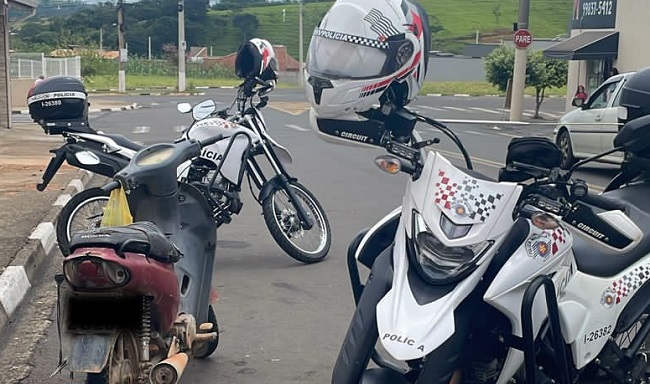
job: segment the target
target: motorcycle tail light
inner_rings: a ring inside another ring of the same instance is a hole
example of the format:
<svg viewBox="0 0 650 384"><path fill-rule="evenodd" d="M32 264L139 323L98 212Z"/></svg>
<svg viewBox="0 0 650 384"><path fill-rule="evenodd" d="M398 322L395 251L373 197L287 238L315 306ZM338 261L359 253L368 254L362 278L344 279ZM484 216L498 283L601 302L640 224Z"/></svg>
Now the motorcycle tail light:
<svg viewBox="0 0 650 384"><path fill-rule="evenodd" d="M116 263L104 260L100 258L91 256L87 256L67 261L64 264L64 274L67 281L74 287L80 289L88 289L92 290L101 289L109 289L124 286L130 279L130 275L128 269Z"/></svg>

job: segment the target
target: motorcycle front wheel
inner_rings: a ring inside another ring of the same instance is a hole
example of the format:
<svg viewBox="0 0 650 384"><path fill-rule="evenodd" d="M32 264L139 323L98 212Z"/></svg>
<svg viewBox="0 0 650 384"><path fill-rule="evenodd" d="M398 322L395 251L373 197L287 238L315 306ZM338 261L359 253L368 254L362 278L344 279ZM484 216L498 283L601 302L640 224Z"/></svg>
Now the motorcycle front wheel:
<svg viewBox="0 0 650 384"><path fill-rule="evenodd" d="M72 234L78 231L95 229L100 226L103 215L103 210L107 205L110 193L105 191L100 188L91 188L80 192L72 197L63 208L57 218L56 225L56 232L57 242L61 253L65 256L70 255L70 241Z"/></svg>
<svg viewBox="0 0 650 384"><path fill-rule="evenodd" d="M295 208L287 193L282 189L275 189L262 203L263 214L265 222L272 236L279 246L291 257L304 263L315 263L323 260L329 251L331 244L331 232L329 223L323 208L310 191L299 183L291 180L288 184L298 201L294 203L302 205L309 216L313 221L312 229L306 230L302 227Z"/></svg>

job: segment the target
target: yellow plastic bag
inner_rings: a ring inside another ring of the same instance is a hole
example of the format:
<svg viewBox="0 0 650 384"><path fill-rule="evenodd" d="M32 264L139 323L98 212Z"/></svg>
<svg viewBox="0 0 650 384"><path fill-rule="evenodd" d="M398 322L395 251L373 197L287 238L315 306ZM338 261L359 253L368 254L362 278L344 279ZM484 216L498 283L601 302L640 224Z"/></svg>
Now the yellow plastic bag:
<svg viewBox="0 0 650 384"><path fill-rule="evenodd" d="M130 211L124 189L120 187L111 191L108 202L105 208L101 223L101 227L106 227L127 225L133 223L133 218Z"/></svg>

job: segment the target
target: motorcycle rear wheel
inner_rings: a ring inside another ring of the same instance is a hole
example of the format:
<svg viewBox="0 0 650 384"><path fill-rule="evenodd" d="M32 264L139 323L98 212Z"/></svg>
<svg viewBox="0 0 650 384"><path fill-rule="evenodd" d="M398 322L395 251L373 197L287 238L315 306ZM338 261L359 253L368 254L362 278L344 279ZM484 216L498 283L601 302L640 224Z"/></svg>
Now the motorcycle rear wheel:
<svg viewBox="0 0 650 384"><path fill-rule="evenodd" d="M100 188L91 188L82 191L72 197L63 208L57 218L56 223L56 232L57 242L61 253L65 256L70 255L70 240L73 233L82 230L88 230L99 227L103 216L103 208L107 205L110 193L105 191Z"/></svg>
<svg viewBox="0 0 650 384"><path fill-rule="evenodd" d="M138 383L140 374L138 345L135 336L129 332L122 332L117 338L106 367L98 374L92 373L88 373L86 379L86 384L133 384Z"/></svg>
<svg viewBox="0 0 650 384"><path fill-rule="evenodd" d="M219 331L217 319L213 309L212 305L209 305L208 310L208 322L212 324L213 326L212 330L208 332L217 332L217 338L214 342L203 343L196 347L193 344L192 349L192 356L196 358L205 358L211 355L217 349L219 341ZM197 331L200 333L202 331Z"/></svg>
<svg viewBox="0 0 650 384"><path fill-rule="evenodd" d="M307 264L322 261L328 254L331 244L331 232L329 222L321 205L309 190L297 182L290 180L289 185L295 195L313 221L313 227L308 230L303 229L297 216L297 212L288 195L283 189L275 189L262 203L263 214L265 222L272 236L277 243L288 255L297 260Z"/></svg>

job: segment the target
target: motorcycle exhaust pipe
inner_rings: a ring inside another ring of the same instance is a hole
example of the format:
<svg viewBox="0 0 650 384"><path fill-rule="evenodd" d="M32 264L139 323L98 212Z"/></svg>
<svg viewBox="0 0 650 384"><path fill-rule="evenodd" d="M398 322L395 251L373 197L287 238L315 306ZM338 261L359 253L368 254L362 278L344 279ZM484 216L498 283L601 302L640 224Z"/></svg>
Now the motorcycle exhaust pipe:
<svg viewBox="0 0 650 384"><path fill-rule="evenodd" d="M188 363L189 359L187 353L181 352L170 357L156 364L152 369L150 375L150 382L153 384L177 384Z"/></svg>

